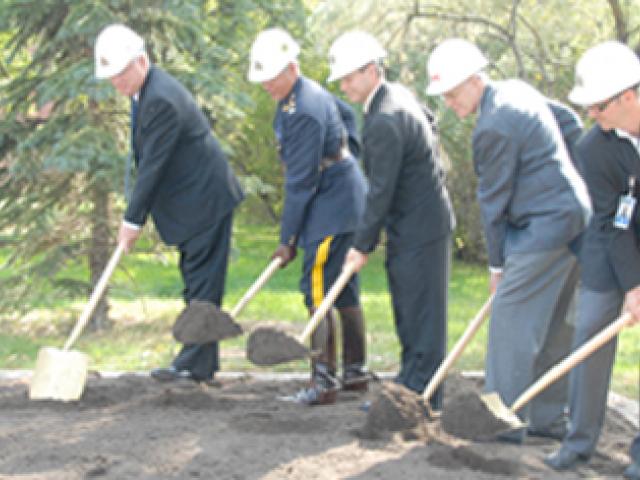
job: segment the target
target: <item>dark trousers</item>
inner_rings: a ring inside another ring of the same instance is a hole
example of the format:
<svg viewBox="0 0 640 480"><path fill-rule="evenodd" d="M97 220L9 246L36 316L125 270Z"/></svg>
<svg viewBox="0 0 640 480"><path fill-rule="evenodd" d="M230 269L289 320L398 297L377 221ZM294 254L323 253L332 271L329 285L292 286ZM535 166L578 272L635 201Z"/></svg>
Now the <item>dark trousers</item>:
<svg viewBox="0 0 640 480"><path fill-rule="evenodd" d="M232 225L232 214L230 213L215 225L179 245L180 257L180 269L184 284L183 299L187 303L194 299L209 301L220 307L222 301L229 254ZM219 354L217 341L200 345L184 345L181 350L173 361L173 366L179 370L185 369L191 371L195 379L211 379L219 367Z"/></svg>
<svg viewBox="0 0 640 480"><path fill-rule="evenodd" d="M448 287L450 267L450 234L446 236L419 247L397 251L389 247L386 261L386 265L390 291L392 299L396 330L401 344L401 369L395 381L420 394L445 357L446 352ZM442 385L432 397L430 403L435 408L440 408L442 403Z"/></svg>

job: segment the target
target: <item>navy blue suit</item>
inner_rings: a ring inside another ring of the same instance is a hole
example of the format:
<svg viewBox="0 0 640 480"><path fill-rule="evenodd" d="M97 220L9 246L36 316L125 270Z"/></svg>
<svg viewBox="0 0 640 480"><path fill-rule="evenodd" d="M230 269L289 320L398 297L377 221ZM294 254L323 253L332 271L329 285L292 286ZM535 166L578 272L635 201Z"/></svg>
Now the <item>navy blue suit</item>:
<svg viewBox="0 0 640 480"><path fill-rule="evenodd" d="M175 78L152 65L139 94L137 109L132 112L133 146L137 171L137 178L125 215L125 221L142 226L150 213L163 242L176 246L180 252L180 268L185 286L183 296L186 303L193 299L206 300L221 305L230 241L232 212L243 196L238 182L216 140L212 135L210 125L190 94ZM203 345L185 345L174 361L174 366L180 370L189 370L195 379L209 379L218 368L218 345L214 342Z"/></svg>
<svg viewBox="0 0 640 480"><path fill-rule="evenodd" d="M280 157L286 169L285 198L281 222L280 244L304 246L328 236L354 231L363 210L366 182L353 156L349 154L342 155L345 125L337 106L336 99L315 82L300 76L288 96L279 102L273 125L280 148ZM342 158L326 168L322 168L323 159ZM344 115L351 115L353 130L355 126L352 112L345 111ZM354 133L348 136L353 139Z"/></svg>

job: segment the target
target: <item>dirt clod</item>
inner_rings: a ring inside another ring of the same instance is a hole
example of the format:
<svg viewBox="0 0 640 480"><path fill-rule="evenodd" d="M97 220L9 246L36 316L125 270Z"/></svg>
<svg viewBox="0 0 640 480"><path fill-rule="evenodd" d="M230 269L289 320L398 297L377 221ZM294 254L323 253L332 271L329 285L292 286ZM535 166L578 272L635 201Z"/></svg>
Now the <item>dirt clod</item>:
<svg viewBox="0 0 640 480"><path fill-rule="evenodd" d="M254 364L262 366L269 366L296 360L302 359L309 355L309 351L304 345L300 344L294 335L288 331L287 326L272 325L262 325L255 328L248 337L246 345L247 358Z"/></svg>
<svg viewBox="0 0 640 480"><path fill-rule="evenodd" d="M443 429L450 434L462 438L473 440L487 440L493 438L498 433L503 432L509 429L509 424L492 413L481 399L479 393L475 391L469 391L447 398L441 417L441 421Z"/></svg>
<svg viewBox="0 0 640 480"><path fill-rule="evenodd" d="M391 382L383 383L383 385L379 393L371 402L367 415L366 423L360 433L361 438L382 438L391 432L407 432L416 429L420 430L426 418L426 411L420 396L402 385Z"/></svg>
<svg viewBox="0 0 640 480"><path fill-rule="evenodd" d="M176 340L185 344L202 344L234 337L239 335L243 332L241 326L235 322L231 316L217 307L214 303L198 300L193 300L183 310L177 318L173 328L173 335Z"/></svg>

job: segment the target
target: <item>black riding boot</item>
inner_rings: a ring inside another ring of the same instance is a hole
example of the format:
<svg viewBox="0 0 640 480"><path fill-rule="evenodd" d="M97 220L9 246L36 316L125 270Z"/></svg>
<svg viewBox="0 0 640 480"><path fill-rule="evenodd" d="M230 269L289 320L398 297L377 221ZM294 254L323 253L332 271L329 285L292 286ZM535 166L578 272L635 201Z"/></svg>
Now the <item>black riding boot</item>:
<svg viewBox="0 0 640 480"><path fill-rule="evenodd" d="M370 376L366 368L366 346L365 329L363 313L360 306L350 307L339 309L342 327L342 336L343 348L342 352L343 368L343 390L367 391L368 383Z"/></svg>

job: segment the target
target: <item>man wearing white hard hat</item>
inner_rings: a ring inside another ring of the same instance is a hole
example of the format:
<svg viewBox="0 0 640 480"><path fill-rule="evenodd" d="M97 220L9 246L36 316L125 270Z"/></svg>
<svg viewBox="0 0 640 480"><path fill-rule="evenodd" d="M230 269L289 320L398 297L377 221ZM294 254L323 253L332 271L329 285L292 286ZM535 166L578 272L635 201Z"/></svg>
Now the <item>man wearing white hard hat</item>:
<svg viewBox="0 0 640 480"><path fill-rule="evenodd" d="M396 328L401 345L401 366L395 381L420 394L443 360L446 350L447 295L450 266L450 246L451 234L455 223L439 155L436 131L432 116L404 86L386 82L381 61L387 54L375 38L365 32L353 31L343 34L334 41L329 50L330 81L339 80L341 89L352 102L363 104L364 114L363 138L365 171L370 183L364 216L355 234L354 245L346 258L361 269L377 246L383 227L387 233L386 266ZM439 409L442 403L442 387L430 399L431 407Z"/></svg>
<svg viewBox="0 0 640 480"><path fill-rule="evenodd" d="M183 297L187 304L186 313L195 300L221 305L230 242L232 212L243 196L239 185L211 131L209 123L189 92L174 78L149 62L142 37L124 25L114 24L102 29L95 43L95 76L100 79L109 79L116 91L132 99L132 147L138 175L117 238L127 252L133 247L149 215L153 218L157 230L165 244L175 245L180 253L180 269L184 283ZM184 345L170 367L151 370L152 377L161 381L187 379L197 381L211 381L218 366L218 346L216 342Z"/></svg>
<svg viewBox="0 0 640 480"><path fill-rule="evenodd" d="M596 123L577 145L582 160L584 176L593 204L593 217L586 232L581 253L581 284L573 349L577 348L619 316L624 304L636 317L640 319L640 227L636 204L640 194L637 182L640 177L640 100L638 90L640 83L640 60L630 48L616 41L607 41L591 48L580 58L575 71L575 85L569 95L570 101L584 108ZM558 470L568 469L588 459L595 450L605 417L608 391L617 342L614 338L570 372L570 427L560 449L545 459L547 464ZM640 479L640 440L632 449L632 456L636 461L628 470L628 478Z"/></svg>
<svg viewBox="0 0 640 480"><path fill-rule="evenodd" d="M572 336L569 311L578 278L577 260L572 251L587 223L590 213L590 203L586 188L571 160L561 131L547 99L531 86L519 80L491 81L483 71L489 62L475 45L463 39L448 39L437 46L428 59L428 95L442 95L445 103L460 119L477 113L472 141L474 166L478 179L477 195L480 205L485 232L490 272L490 290L494 293L487 351L485 389L497 392L508 406L545 370L568 353ZM526 408L520 411L523 420L529 421L529 434L562 438L565 428L564 413L568 391L567 380L558 382L540 395ZM501 435L500 439L519 443L523 441L526 430Z"/></svg>
<svg viewBox="0 0 640 480"><path fill-rule="evenodd" d="M310 314L317 308L340 273L345 254L352 243L353 233L363 209L366 182L355 158L360 152L353 111L316 83L301 74L297 60L299 46L287 32L278 27L261 31L252 45L248 79L261 85L278 104L273 125L278 143L280 158L285 168L285 194L280 233L280 243L272 257L281 257L283 268L295 257L298 245L304 250L303 269L300 287ZM353 275L335 302L342 324L342 389L366 391L369 376L366 370L364 317L360 306L358 276ZM312 358L311 384L289 399L308 406L335 403L339 384L336 378L336 345L333 315L331 311L312 335L312 349L320 352Z"/></svg>

